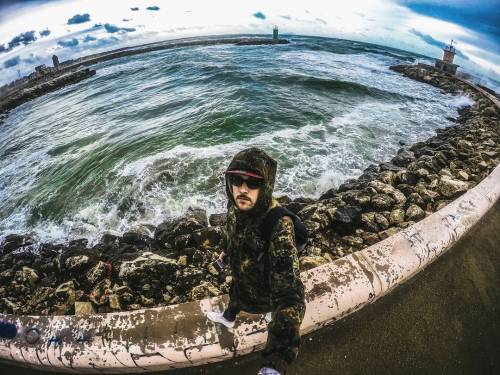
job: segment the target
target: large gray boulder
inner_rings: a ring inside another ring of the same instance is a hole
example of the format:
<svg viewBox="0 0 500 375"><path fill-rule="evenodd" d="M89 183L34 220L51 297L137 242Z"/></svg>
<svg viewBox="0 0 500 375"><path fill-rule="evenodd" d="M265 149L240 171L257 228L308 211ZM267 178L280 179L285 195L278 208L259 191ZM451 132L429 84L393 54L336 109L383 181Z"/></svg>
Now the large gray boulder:
<svg viewBox="0 0 500 375"><path fill-rule="evenodd" d="M177 269L177 261L149 252L146 252L137 258L131 261L122 262L119 272L119 277L124 280L130 282L145 282L152 279L161 280L165 280L173 278Z"/></svg>
<svg viewBox="0 0 500 375"><path fill-rule="evenodd" d="M456 196L463 192L467 191L469 186L467 182L462 181L453 179L446 176L442 176L438 184L438 189L441 194L442 195L448 198L451 198Z"/></svg>

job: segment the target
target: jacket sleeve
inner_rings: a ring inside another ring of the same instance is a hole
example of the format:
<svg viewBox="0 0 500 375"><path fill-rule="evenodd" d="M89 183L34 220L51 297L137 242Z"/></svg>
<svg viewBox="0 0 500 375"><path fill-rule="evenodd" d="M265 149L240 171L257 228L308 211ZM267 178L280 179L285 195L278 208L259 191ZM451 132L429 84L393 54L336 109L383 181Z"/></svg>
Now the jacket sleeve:
<svg viewBox="0 0 500 375"><path fill-rule="evenodd" d="M295 239L294 227L292 219L287 216L283 216L273 229L269 246L269 261L270 267L269 278L270 276L271 299L274 311L293 306L304 305L304 288L300 278L300 274L298 256Z"/></svg>

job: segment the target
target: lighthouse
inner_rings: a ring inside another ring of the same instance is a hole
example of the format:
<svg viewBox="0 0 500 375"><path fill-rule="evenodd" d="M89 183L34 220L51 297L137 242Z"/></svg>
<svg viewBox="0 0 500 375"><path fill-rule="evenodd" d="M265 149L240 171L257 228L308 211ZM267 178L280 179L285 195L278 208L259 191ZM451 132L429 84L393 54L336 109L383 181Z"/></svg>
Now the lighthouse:
<svg viewBox="0 0 500 375"><path fill-rule="evenodd" d="M456 52L456 50L453 44L453 39L450 44L446 46L443 50L444 51L442 59L436 59L435 63L435 67L439 70L445 73L452 74L452 75L456 73L458 67L459 66L453 63Z"/></svg>
<svg viewBox="0 0 500 375"><path fill-rule="evenodd" d="M279 39L278 32L278 27L275 25L273 29L273 40L277 40Z"/></svg>

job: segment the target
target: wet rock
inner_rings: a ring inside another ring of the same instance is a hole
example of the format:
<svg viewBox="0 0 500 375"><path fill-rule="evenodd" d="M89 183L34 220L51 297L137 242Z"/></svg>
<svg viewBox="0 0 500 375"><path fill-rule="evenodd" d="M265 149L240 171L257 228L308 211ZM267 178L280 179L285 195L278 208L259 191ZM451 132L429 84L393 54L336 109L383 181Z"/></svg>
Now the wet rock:
<svg viewBox="0 0 500 375"><path fill-rule="evenodd" d="M380 229L379 225L375 222L375 213L373 212L367 212L369 213L364 213L361 215L361 219L362 227L366 230L370 232L378 232Z"/></svg>
<svg viewBox="0 0 500 375"><path fill-rule="evenodd" d="M377 180L375 180L368 183L368 187L373 188L376 192L380 194L384 194L390 196L395 202L395 204L400 205L404 204L406 202L406 198L403 193L392 186ZM373 203L373 196L372 198L372 205Z"/></svg>
<svg viewBox="0 0 500 375"><path fill-rule="evenodd" d="M110 294L112 295L108 295L108 301L110 309L117 311L123 310L121 305L119 296L116 294Z"/></svg>
<svg viewBox="0 0 500 375"><path fill-rule="evenodd" d="M88 256L84 255L76 255L78 256L74 256L68 257L65 261L65 268L69 271L79 271L87 267L90 263L90 259Z"/></svg>
<svg viewBox="0 0 500 375"><path fill-rule="evenodd" d="M185 268L177 271L177 275L175 288L175 293L178 295L184 295L196 285L200 284L204 277L204 273L201 269L195 268Z"/></svg>
<svg viewBox="0 0 500 375"><path fill-rule="evenodd" d="M497 109L491 105L483 110L483 114L486 116L494 117L497 116Z"/></svg>
<svg viewBox="0 0 500 375"><path fill-rule="evenodd" d="M180 267L184 267L188 265L188 257L185 255L183 255L178 258L177 262Z"/></svg>
<svg viewBox="0 0 500 375"><path fill-rule="evenodd" d="M21 280L24 285L34 286L39 278L37 273L36 272L36 271L31 268L24 266L21 271Z"/></svg>
<svg viewBox="0 0 500 375"><path fill-rule="evenodd" d="M164 279L171 279L174 275L177 268L177 262L174 260L154 254L150 252L145 252L139 257L131 261L123 262L120 267L119 274L119 278L129 282L136 282L143 283L147 280L150 280L154 278Z"/></svg>
<svg viewBox="0 0 500 375"><path fill-rule="evenodd" d="M118 245L120 240L120 236L118 232L110 231L106 231L102 236L100 242L105 245L111 246L114 245Z"/></svg>
<svg viewBox="0 0 500 375"><path fill-rule="evenodd" d="M425 203L420 194L416 193L413 193L409 195L408 200L409 203L423 207L425 206Z"/></svg>
<svg viewBox="0 0 500 375"><path fill-rule="evenodd" d="M191 300L200 300L205 298L217 296L221 294L221 291L211 283L209 282L203 282L199 285L194 287L191 291Z"/></svg>
<svg viewBox="0 0 500 375"><path fill-rule="evenodd" d="M286 205L286 208L293 212L293 213L297 214L306 206L315 202L316 201L310 198L296 198L290 203Z"/></svg>
<svg viewBox="0 0 500 375"><path fill-rule="evenodd" d="M401 228L391 227L379 233L379 236L381 240L383 240L397 233L401 230Z"/></svg>
<svg viewBox="0 0 500 375"><path fill-rule="evenodd" d="M377 212L377 213L374 214L374 221L382 231L388 228L389 226L389 222L387 218L382 214Z"/></svg>
<svg viewBox="0 0 500 375"><path fill-rule="evenodd" d="M95 311L91 302L75 302L74 307L75 315L90 315L95 314Z"/></svg>
<svg viewBox="0 0 500 375"><path fill-rule="evenodd" d="M410 163L416 160L414 153L412 151L405 149L401 149L396 156L392 159L392 163L399 167L405 167Z"/></svg>
<svg viewBox="0 0 500 375"><path fill-rule="evenodd" d="M301 270L305 271L322 265L328 263L328 260L321 256L304 256L299 259L300 267Z"/></svg>
<svg viewBox="0 0 500 375"><path fill-rule="evenodd" d="M106 263L102 261L99 261L96 265L87 272L86 277L88 282L92 285L93 285L99 282L107 276L110 270L110 266Z"/></svg>
<svg viewBox="0 0 500 375"><path fill-rule="evenodd" d="M168 220L164 222L163 222L157 226L155 230L154 237L157 243L164 247L169 247L171 246L170 241L174 240L173 239L172 236L172 232L176 222L175 220Z"/></svg>
<svg viewBox="0 0 500 375"><path fill-rule="evenodd" d="M418 181L418 177L413 173L406 170L401 170L396 173L395 178L395 184L397 185L402 184L411 185L415 185Z"/></svg>
<svg viewBox="0 0 500 375"><path fill-rule="evenodd" d="M333 215L332 220L332 227L340 233L350 232L354 231L355 227L360 220L361 216L362 208L355 206L344 206L336 209Z"/></svg>
<svg viewBox="0 0 500 375"><path fill-rule="evenodd" d="M425 217L425 213L420 207L415 204L411 204L406 211L406 220L411 221L417 221L424 218Z"/></svg>
<svg viewBox="0 0 500 375"><path fill-rule="evenodd" d="M151 306L155 305L155 300L153 298L149 298L143 295L140 295L140 302L142 306Z"/></svg>
<svg viewBox="0 0 500 375"><path fill-rule="evenodd" d="M56 315L64 315L70 312L74 308L74 304L76 299L75 287L73 281L69 281L59 285L54 292L55 297L56 297L58 302L53 305L53 310Z"/></svg>
<svg viewBox="0 0 500 375"><path fill-rule="evenodd" d="M342 236L342 240L347 246L356 247L361 247L363 244L363 239L359 237L355 236L344 236L343 238Z"/></svg>
<svg viewBox="0 0 500 375"><path fill-rule="evenodd" d="M331 224L331 219L335 213L338 208L334 206L329 204L328 200L324 200L326 201L321 201L315 204L309 205L302 209L298 214L298 215L302 220L308 231L309 235L313 235L323 229L327 228Z"/></svg>
<svg viewBox="0 0 500 375"><path fill-rule="evenodd" d="M72 250L77 250L86 249L88 245L88 239L82 238L83 239L79 239L73 240L68 243L68 247Z"/></svg>
<svg viewBox="0 0 500 375"><path fill-rule="evenodd" d="M392 163L386 162L380 164L380 170L383 171L390 171L397 172L404 169L403 167L400 167Z"/></svg>
<svg viewBox="0 0 500 375"><path fill-rule="evenodd" d="M0 250L1 248L3 254L6 254L27 246L32 245L34 242L33 238L29 236L25 236L14 234L10 234L5 237L4 243L2 247L0 247Z"/></svg>
<svg viewBox="0 0 500 375"><path fill-rule="evenodd" d="M208 227L193 232L190 236L191 241L192 239L194 247L213 248L217 248L221 246L224 240L224 230L220 227Z"/></svg>
<svg viewBox="0 0 500 375"><path fill-rule="evenodd" d="M383 183L390 185L394 185L396 173L391 171L385 171L380 173L379 178Z"/></svg>
<svg viewBox="0 0 500 375"><path fill-rule="evenodd" d="M1 298L0 301L1 301L0 306L5 311L8 313L13 314L17 314L20 312L21 308L20 304L15 302L8 298Z"/></svg>
<svg viewBox="0 0 500 375"><path fill-rule="evenodd" d="M148 235L144 233L140 233L132 231L124 232L121 242L124 243L136 246L140 248L149 248L151 245L152 239Z"/></svg>
<svg viewBox="0 0 500 375"><path fill-rule="evenodd" d="M392 210L390 214L389 220L389 224L392 225L396 225L400 223L404 222L405 216L405 212L404 210L400 208L395 208L397 209Z"/></svg>
<svg viewBox="0 0 500 375"><path fill-rule="evenodd" d="M374 208L378 210L385 210L390 208L395 204L395 200L393 199L389 196L385 194L377 194L371 198L371 203Z"/></svg>
<svg viewBox="0 0 500 375"><path fill-rule="evenodd" d="M214 214L210 215L209 220L210 225L213 226L225 226L227 219L227 214L225 213L221 213L217 214Z"/></svg>
<svg viewBox="0 0 500 375"><path fill-rule="evenodd" d="M438 187L440 194L448 198L454 197L468 190L468 183L450 178L445 176L442 176L438 184Z"/></svg>
<svg viewBox="0 0 500 375"><path fill-rule="evenodd" d="M380 239L378 233L365 232L362 233L363 242L367 244L368 245L373 245L380 241Z"/></svg>
<svg viewBox="0 0 500 375"><path fill-rule="evenodd" d="M356 190L352 190L354 191L349 191L342 193L341 192L342 200L351 205L365 207L369 206L371 200L371 196L368 192Z"/></svg>

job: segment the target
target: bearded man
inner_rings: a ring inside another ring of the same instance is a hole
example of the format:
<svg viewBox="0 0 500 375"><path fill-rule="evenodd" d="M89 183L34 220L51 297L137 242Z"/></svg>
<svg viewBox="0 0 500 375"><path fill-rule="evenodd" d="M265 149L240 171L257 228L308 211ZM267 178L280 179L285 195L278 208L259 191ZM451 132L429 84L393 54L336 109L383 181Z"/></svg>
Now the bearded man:
<svg viewBox="0 0 500 375"><path fill-rule="evenodd" d="M259 374L284 374L297 355L300 344L299 328L304 316L305 308L304 287L300 278L299 265L294 226L294 215L290 211L288 215L279 217L273 225L267 238L263 225L269 212L280 204L272 197L275 181L277 162L260 149L248 148L236 154L225 173L226 191L228 198L228 210L226 228L227 243L225 251L220 256L221 261L228 257L232 275L232 281L229 294L230 299L229 304L223 313L211 312L207 315L211 320L232 328L240 311L258 314L272 313L267 315L268 327L268 336L266 345L262 353L263 361Z"/></svg>

